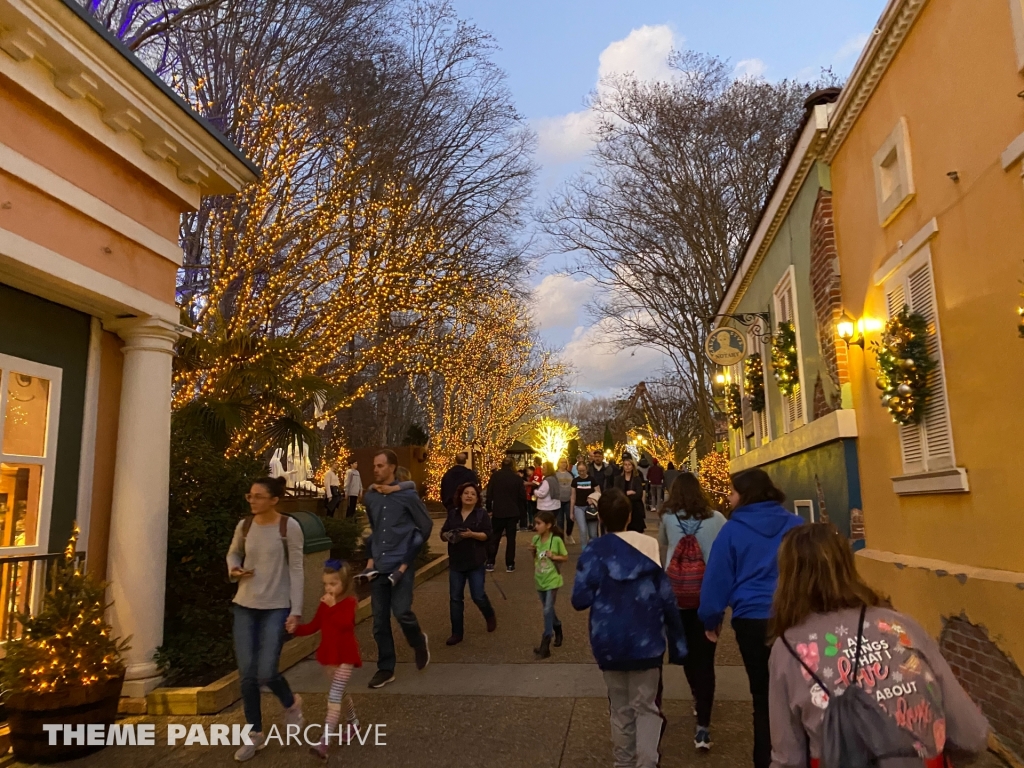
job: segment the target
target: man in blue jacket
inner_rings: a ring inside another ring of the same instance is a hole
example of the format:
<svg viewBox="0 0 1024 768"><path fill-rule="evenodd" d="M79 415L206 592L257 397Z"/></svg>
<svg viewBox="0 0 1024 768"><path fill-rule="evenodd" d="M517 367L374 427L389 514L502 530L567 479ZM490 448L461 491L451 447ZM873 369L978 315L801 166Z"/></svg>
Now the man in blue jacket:
<svg viewBox="0 0 1024 768"><path fill-rule="evenodd" d="M666 647L672 664L681 664L687 652L683 626L673 591L661 565L657 539L626 529L632 512L630 501L620 490L612 489L602 494L598 504L598 515L609 534L592 540L579 557L571 602L576 610L590 609L589 623L591 647L608 689L614 760L615 768L656 768L660 759L659 746L664 720L661 710L662 666Z"/></svg>
<svg viewBox="0 0 1024 768"><path fill-rule="evenodd" d="M413 592L415 581L414 567L409 565L407 572L401 568L415 556L414 550L430 537L433 522L415 489L398 489L385 494L371 489L363 495L371 531L367 543L370 557L366 569L359 577L370 580L374 638L378 648L378 670L369 683L369 688L379 688L394 680L396 657L390 618L393 613L415 654L416 666L421 670L430 662L428 640L412 610ZM396 453L385 449L375 454L373 466L375 485L396 486L395 473L398 467Z"/></svg>

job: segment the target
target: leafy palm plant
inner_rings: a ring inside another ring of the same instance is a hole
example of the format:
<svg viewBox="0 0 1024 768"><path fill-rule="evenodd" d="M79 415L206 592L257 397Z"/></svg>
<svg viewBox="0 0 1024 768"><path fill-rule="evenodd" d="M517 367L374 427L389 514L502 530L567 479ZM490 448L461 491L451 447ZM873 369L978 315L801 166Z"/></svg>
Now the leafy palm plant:
<svg viewBox="0 0 1024 768"><path fill-rule="evenodd" d="M332 388L322 377L303 371L301 366L308 358L295 338L287 336L270 337L244 332L218 338L197 334L181 343L175 363L175 421L180 428L203 437L219 450L232 453L245 451L258 455L272 448L308 443L313 462L320 449L320 438L313 424L318 406L323 409L333 397Z"/></svg>

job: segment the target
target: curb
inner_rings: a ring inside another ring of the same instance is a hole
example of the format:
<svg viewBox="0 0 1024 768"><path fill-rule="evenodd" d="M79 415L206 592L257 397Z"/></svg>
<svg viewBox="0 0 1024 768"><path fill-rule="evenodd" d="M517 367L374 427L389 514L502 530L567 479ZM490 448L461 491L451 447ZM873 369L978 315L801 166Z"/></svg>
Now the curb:
<svg viewBox="0 0 1024 768"><path fill-rule="evenodd" d="M158 688L148 694L145 700L145 715L206 715L215 714L230 706L241 698L239 673L234 671L206 686L194 687ZM278 669L283 672L306 658L317 649L319 633L310 636L295 638L285 643L282 650ZM447 569L449 557L446 553L436 558L416 572L415 582L417 586ZM358 603L355 620L357 624L372 616L371 599L366 598ZM136 700L126 700L125 705Z"/></svg>

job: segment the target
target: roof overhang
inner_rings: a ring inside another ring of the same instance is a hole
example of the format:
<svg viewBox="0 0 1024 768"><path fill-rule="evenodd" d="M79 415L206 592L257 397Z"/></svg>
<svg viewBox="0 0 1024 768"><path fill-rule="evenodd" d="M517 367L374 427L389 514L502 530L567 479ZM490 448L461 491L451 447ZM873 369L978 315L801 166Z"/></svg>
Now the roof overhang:
<svg viewBox="0 0 1024 768"><path fill-rule="evenodd" d="M258 170L224 137L199 116L73 0L0 0L0 73L195 207L201 195L234 193L258 177Z"/></svg>
<svg viewBox="0 0 1024 768"><path fill-rule="evenodd" d="M901 47L928 0L889 0L837 101L826 142L821 154L822 158L830 164L885 73Z"/></svg>
<svg viewBox="0 0 1024 768"><path fill-rule="evenodd" d="M737 306L786 217L794 200L819 156L824 143L835 103L816 104L809 110L802 129L786 164L782 169L756 229L735 271L719 306L715 314L733 314ZM713 325L717 327L720 323L716 321Z"/></svg>

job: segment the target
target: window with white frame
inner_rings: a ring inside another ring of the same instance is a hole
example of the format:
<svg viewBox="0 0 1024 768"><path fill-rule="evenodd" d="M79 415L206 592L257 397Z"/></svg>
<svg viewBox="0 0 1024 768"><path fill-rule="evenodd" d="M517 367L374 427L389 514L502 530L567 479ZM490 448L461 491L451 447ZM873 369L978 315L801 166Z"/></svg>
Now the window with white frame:
<svg viewBox="0 0 1024 768"><path fill-rule="evenodd" d="M753 429L753 443L755 447L763 445L770 440L769 423L768 400L766 396L762 411L752 411ZM762 386L767 390L768 355L765 344L756 329L748 332L748 349L751 355L756 354L760 356L762 367Z"/></svg>
<svg viewBox="0 0 1024 768"><path fill-rule="evenodd" d="M62 369L0 354L0 555L40 551L46 548L54 479Z"/></svg>
<svg viewBox="0 0 1024 768"><path fill-rule="evenodd" d="M799 380L790 395L782 395L784 415L783 420L787 433L805 424L805 412L803 400L803 367L800 346L800 335L794 278L794 267L791 265L776 287L774 293L774 304L776 323L791 322L794 326L797 348L797 356L799 367Z"/></svg>
<svg viewBox="0 0 1024 768"><path fill-rule="evenodd" d="M943 470L955 467L952 433L945 382L937 304L929 249L925 247L884 284L888 312L890 319L906 305L912 313L920 314L926 322L928 330L927 347L928 354L937 364L928 377L929 396L925 405L924 416L919 424L898 426L904 475Z"/></svg>
<svg viewBox="0 0 1024 768"><path fill-rule="evenodd" d="M1024 0L1009 0L1017 63L1017 70L1024 73Z"/></svg>
<svg viewBox="0 0 1024 768"><path fill-rule="evenodd" d="M813 523L817 522L813 500L794 500L794 509L795 513L803 518L809 523Z"/></svg>
<svg viewBox="0 0 1024 768"><path fill-rule="evenodd" d="M906 118L901 117L897 124L873 157L873 167L879 222L882 226L887 226L910 201L915 193L912 169L909 135Z"/></svg>

